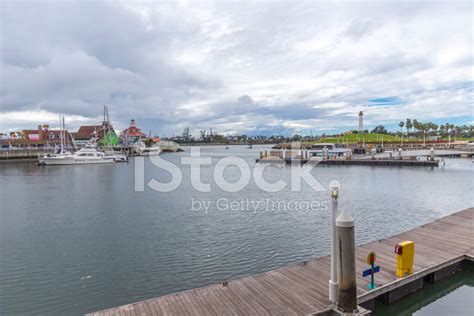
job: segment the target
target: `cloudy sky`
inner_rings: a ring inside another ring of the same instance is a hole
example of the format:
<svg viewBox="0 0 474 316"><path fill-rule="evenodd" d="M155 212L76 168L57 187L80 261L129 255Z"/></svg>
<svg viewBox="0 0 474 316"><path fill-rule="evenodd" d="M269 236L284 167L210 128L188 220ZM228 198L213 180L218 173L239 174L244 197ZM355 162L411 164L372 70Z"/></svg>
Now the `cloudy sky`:
<svg viewBox="0 0 474 316"><path fill-rule="evenodd" d="M436 122L468 123L473 121L473 5L471 1L376 2L350 1L343 2L293 1L184 1L174 2L140 1L20 1L4 0L1 4L1 86L0 130L30 128L44 122L57 127L58 113L64 113L71 130L82 124L96 124L101 118L103 105L108 105L111 118L117 129L126 127L130 118L135 118L144 131L165 136L180 134L187 125L196 136L198 129L210 129L223 133L271 134L318 133L344 130L357 127L357 111L364 110L367 126L382 124L392 128L407 117Z"/></svg>

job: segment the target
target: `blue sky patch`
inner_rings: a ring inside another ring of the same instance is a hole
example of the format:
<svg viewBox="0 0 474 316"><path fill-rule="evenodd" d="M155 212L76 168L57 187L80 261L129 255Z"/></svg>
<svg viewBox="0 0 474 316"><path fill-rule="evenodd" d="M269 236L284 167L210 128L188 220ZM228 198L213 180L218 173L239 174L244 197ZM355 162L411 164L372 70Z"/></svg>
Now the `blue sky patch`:
<svg viewBox="0 0 474 316"><path fill-rule="evenodd" d="M403 100L397 96L390 96L388 97L376 98L368 100L368 106L381 106L394 105L398 105L403 103Z"/></svg>

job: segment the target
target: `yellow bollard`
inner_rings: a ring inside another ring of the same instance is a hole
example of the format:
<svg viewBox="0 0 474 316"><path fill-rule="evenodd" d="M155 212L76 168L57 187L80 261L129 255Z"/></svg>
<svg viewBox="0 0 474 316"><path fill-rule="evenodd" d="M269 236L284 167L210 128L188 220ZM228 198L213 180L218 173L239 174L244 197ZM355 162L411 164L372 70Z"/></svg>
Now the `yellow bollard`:
<svg viewBox="0 0 474 316"><path fill-rule="evenodd" d="M405 241L400 243L395 246L395 252L397 255L397 268L396 273L397 277L403 277L407 274L413 274L414 258L414 241Z"/></svg>

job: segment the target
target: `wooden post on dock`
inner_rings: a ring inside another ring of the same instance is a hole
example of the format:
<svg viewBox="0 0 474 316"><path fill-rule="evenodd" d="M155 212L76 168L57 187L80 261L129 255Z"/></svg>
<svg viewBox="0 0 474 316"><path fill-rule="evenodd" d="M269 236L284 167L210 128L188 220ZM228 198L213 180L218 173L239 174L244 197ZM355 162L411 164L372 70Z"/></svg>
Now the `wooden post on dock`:
<svg viewBox="0 0 474 316"><path fill-rule="evenodd" d="M344 211L336 218L336 226L338 246L338 308L345 313L353 313L357 311L357 298L356 275L355 252L354 221L350 214Z"/></svg>

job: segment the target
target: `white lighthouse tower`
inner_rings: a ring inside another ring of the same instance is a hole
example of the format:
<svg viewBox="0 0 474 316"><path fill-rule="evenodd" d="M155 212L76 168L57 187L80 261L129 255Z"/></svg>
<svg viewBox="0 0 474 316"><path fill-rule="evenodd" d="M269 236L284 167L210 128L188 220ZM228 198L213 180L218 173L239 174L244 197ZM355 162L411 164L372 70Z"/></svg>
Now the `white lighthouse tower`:
<svg viewBox="0 0 474 316"><path fill-rule="evenodd" d="M360 111L359 114L359 130L358 128L359 133L362 133L364 131L363 120L363 111Z"/></svg>

